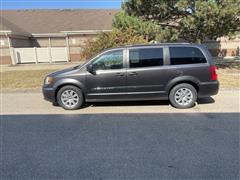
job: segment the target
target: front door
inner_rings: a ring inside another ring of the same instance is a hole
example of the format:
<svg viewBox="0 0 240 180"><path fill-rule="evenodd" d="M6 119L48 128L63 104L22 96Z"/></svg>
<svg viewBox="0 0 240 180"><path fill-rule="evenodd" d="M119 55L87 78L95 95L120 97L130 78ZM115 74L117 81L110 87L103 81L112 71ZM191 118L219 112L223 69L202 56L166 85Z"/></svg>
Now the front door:
<svg viewBox="0 0 240 180"><path fill-rule="evenodd" d="M108 51L96 58L91 62L92 66L95 71L95 73L91 73L87 72L86 78L87 86L87 98L89 101L102 100L100 99L105 100L116 99L121 98L121 93L125 91L126 81L126 71L124 57L124 53L125 53L124 49L117 49L119 50L114 50Z"/></svg>

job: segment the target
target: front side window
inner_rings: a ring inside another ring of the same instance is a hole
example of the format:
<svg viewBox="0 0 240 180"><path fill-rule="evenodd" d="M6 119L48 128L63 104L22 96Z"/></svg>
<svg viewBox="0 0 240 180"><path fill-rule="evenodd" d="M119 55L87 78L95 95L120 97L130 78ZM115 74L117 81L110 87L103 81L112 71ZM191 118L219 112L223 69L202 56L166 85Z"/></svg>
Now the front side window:
<svg viewBox="0 0 240 180"><path fill-rule="evenodd" d="M129 52L129 64L130 68L135 68L148 67L159 66L163 65L163 49L161 48L140 48L138 49L130 49Z"/></svg>
<svg viewBox="0 0 240 180"><path fill-rule="evenodd" d="M171 47L169 48L170 52L170 57L171 65L191 64L204 63L206 63L206 59L203 54L198 48L192 47Z"/></svg>
<svg viewBox="0 0 240 180"><path fill-rule="evenodd" d="M122 69L123 67L123 50L117 50L109 52L108 52L104 54L99 57L92 63L95 70L107 70Z"/></svg>

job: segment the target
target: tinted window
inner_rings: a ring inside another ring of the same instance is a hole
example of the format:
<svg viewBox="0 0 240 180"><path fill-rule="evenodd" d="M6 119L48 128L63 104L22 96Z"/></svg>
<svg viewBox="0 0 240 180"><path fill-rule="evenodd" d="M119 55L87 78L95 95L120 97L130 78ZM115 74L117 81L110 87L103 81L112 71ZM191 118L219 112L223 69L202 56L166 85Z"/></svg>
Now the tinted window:
<svg viewBox="0 0 240 180"><path fill-rule="evenodd" d="M158 66L163 65L163 49L161 48L148 48L144 49L133 49L129 50L129 58L130 68L145 67Z"/></svg>
<svg viewBox="0 0 240 180"><path fill-rule="evenodd" d="M95 70L105 70L118 69L122 69L123 67L123 50L118 50L114 51L108 52L104 54L99 57L93 62L93 67L94 65Z"/></svg>
<svg viewBox="0 0 240 180"><path fill-rule="evenodd" d="M206 60L203 54L198 48L190 47L170 47L170 60L172 65L189 64L206 63Z"/></svg>

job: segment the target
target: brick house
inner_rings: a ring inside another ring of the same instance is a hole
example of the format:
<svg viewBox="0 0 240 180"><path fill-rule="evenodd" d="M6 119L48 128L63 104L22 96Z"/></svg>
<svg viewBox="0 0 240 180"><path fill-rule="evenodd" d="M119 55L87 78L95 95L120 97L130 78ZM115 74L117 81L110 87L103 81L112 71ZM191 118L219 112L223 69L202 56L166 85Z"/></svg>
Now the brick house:
<svg viewBox="0 0 240 180"><path fill-rule="evenodd" d="M38 57L30 56L29 51L32 52L36 47L40 58L46 56L47 48L53 48L52 55L55 53L56 58L54 59L64 56L66 61L79 61L82 48L81 47L87 39L94 39L99 32L104 31L111 31L112 27L112 22L114 15L120 10L106 9L99 10L95 9L90 10L5 10L1 11L0 38L0 64L9 64L22 63L17 59L15 49L26 51L25 58L33 59ZM204 42L208 47L214 56L239 56L240 38L238 35L235 39L231 40L227 38L221 38L217 41L210 41ZM38 62L45 62L45 60L41 61L41 58ZM66 49L66 53L62 55L61 52L65 52Z"/></svg>
<svg viewBox="0 0 240 180"><path fill-rule="evenodd" d="M0 59L0 64L13 64L13 55L10 48L23 48L40 47L42 48L51 46L52 47L66 47L68 51L68 61L80 61L81 46L86 40L95 38L97 33L101 31L111 31L112 27L112 22L114 14L120 10L105 9L103 10L11 10L1 11L0 38L1 36L0 43L1 48Z"/></svg>

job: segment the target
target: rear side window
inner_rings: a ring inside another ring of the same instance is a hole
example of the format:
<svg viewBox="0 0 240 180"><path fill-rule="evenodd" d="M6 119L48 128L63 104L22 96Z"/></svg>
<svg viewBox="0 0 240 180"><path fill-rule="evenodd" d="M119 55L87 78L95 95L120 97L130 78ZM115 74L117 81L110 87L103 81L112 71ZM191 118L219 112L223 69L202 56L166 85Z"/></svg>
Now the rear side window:
<svg viewBox="0 0 240 180"><path fill-rule="evenodd" d="M148 67L159 66L163 65L163 49L161 48L141 48L139 49L130 49L129 52L129 60L130 68L135 68Z"/></svg>
<svg viewBox="0 0 240 180"><path fill-rule="evenodd" d="M203 54L198 48L192 47L170 47L170 60L172 65L190 64L206 63L206 59Z"/></svg>

